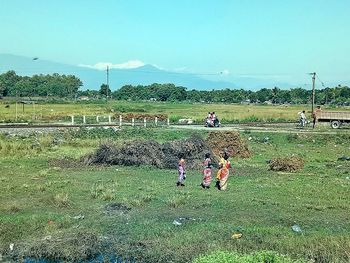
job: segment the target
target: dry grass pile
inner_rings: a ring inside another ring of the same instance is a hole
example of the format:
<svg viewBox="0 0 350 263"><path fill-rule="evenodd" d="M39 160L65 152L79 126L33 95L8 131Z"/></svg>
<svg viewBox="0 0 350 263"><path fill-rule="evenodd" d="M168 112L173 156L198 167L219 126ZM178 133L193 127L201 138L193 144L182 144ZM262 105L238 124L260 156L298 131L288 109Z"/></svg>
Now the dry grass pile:
<svg viewBox="0 0 350 263"><path fill-rule="evenodd" d="M173 168L177 167L178 159L181 154L186 161L187 168L200 168L205 155L207 152L213 154L206 142L198 135L194 135L187 139L174 141L163 144L161 144L155 141L141 141L139 140L128 142L118 146L110 143L100 145L96 152L83 158L83 161L87 164L98 164L121 165L131 166L134 165L151 165L160 168Z"/></svg>
<svg viewBox="0 0 350 263"><path fill-rule="evenodd" d="M159 168L163 168L163 161L165 157L162 151L161 146L162 145L155 141L143 141L137 140L135 141L127 142L120 146L117 146L111 143L103 144L100 145L96 152L84 158L84 162L87 164L98 164L121 165L131 166L134 165L151 165L155 166Z"/></svg>
<svg viewBox="0 0 350 263"><path fill-rule="evenodd" d="M291 156L293 157L278 158L272 159L269 164L270 168L270 170L276 171L280 171L293 172L303 169L304 165L304 161L302 158L295 156Z"/></svg>
<svg viewBox="0 0 350 263"><path fill-rule="evenodd" d="M167 115L163 114L149 114L131 113L127 113L125 114L117 114L113 117L118 118L119 118L120 115L122 115L122 118L126 120L132 120L133 117L136 120L142 120L145 118L148 120L154 120L156 116L158 119L158 121L166 121L168 117Z"/></svg>
<svg viewBox="0 0 350 263"><path fill-rule="evenodd" d="M251 152L249 151L247 143L241 138L239 133L234 131L221 132L219 131L209 132L206 142L212 150L216 156L220 156L219 155L221 151L226 150L228 152L230 156L238 156L242 158L248 158L251 156Z"/></svg>
<svg viewBox="0 0 350 263"><path fill-rule="evenodd" d="M162 145L162 150L165 156L164 163L164 167L169 168L173 168L177 166L178 160L178 156L183 155L183 157L186 161L187 168L191 169L195 168L196 169L200 169L206 153L210 153L213 158L213 163L217 162L215 161L214 155L211 149L208 144L204 141L202 137L194 133L190 138L182 140L178 140L166 143Z"/></svg>

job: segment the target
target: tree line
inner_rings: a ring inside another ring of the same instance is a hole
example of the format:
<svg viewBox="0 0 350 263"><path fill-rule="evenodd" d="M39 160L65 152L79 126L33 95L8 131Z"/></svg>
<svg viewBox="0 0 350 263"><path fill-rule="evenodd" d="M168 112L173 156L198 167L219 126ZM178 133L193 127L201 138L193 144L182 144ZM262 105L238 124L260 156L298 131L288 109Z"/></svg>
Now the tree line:
<svg viewBox="0 0 350 263"><path fill-rule="evenodd" d="M34 75L30 77L28 76L19 76L12 70L0 75L0 97L4 96L8 96L31 97L45 97L51 96L67 98L73 98L77 94L79 89L83 84L80 79L72 75L61 75L57 73L50 75Z"/></svg>
<svg viewBox="0 0 350 263"><path fill-rule="evenodd" d="M107 97L113 99L138 101L142 100L155 101L165 101L180 102L185 101L194 102L217 103L263 103L284 104L288 103L295 104L306 104L311 102L312 91L299 87L286 90L277 87L271 88L265 88L255 91L240 89L230 89L203 91L204 90L189 90L185 87L169 84L133 85L124 85L119 89L112 92L106 84L102 84L99 90L79 90L82 85L80 79L72 75L60 75L56 73L49 75L18 76L13 70L0 75L0 96L43 97L78 98L76 97L86 96L90 98L102 99ZM341 105L350 105L350 87L339 85L335 87L328 87L316 90L315 102L322 105L326 104Z"/></svg>
<svg viewBox="0 0 350 263"><path fill-rule="evenodd" d="M184 87L171 84L153 84L145 86L139 85L138 86L126 85L117 90L112 93L113 98L121 100L146 100L169 101L188 101L195 102L218 103L240 103L244 102L249 103L263 103L284 104L288 103L293 104L306 104L311 102L312 95L312 91L301 88L293 88L288 90L284 90L277 87L271 89L265 88L255 91L240 89L230 89L205 91L195 90L188 90ZM340 85L332 88L325 88L316 90L315 101L318 104L350 105L350 87Z"/></svg>

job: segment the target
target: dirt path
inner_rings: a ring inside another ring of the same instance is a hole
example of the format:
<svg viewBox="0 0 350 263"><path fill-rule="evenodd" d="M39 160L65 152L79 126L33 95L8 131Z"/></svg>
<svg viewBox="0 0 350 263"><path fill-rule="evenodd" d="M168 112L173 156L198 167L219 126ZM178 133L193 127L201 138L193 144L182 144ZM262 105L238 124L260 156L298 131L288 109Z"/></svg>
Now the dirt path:
<svg viewBox="0 0 350 263"><path fill-rule="evenodd" d="M350 134L350 126L345 126L338 129L332 129L327 126L323 125L319 125L315 130L310 127L303 129L297 128L295 123L254 123L250 124L234 124L224 125L219 128L208 128L201 125L170 125L171 128L178 129L202 130L213 131L231 131L246 132L275 133L296 133L319 134L328 134L332 135L341 134ZM14 128L0 126L0 133L7 133L12 134L27 135L35 133L50 133L60 131L58 130L78 128L74 126L56 127L54 126L52 127L48 125L47 127L43 126L31 127L12 127ZM97 127L109 127L110 125L103 126L101 125ZM118 126L112 126L115 128Z"/></svg>
<svg viewBox="0 0 350 263"><path fill-rule="evenodd" d="M336 130L332 130L329 128L322 127L314 129L310 128L300 129L295 126L295 124L285 124L281 125L275 124L261 124L261 126L240 124L236 124L234 125L225 125L219 128L211 128L205 127L201 125L172 125L171 128L186 129L198 130L219 131L231 131L246 132L248 131L265 133L263 132L278 133L297 133L320 134L328 134L332 135L339 134L346 134L350 133L350 129L346 127Z"/></svg>

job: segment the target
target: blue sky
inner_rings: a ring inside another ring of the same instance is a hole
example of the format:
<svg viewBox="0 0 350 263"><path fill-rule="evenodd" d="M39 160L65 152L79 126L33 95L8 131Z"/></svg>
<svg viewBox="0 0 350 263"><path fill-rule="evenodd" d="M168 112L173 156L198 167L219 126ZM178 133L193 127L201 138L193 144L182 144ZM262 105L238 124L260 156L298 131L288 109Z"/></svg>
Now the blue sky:
<svg viewBox="0 0 350 263"><path fill-rule="evenodd" d="M310 82L306 73L316 71L323 82L340 82L350 80L350 5L350 0L283 0L250 0L244 1L212 0L75 0L0 0L0 30L1 34L0 53L8 53L33 57L70 64L94 65L100 62L127 65L153 64L168 70L198 73L210 73L225 72L217 77L229 80L242 76L273 79L298 83Z"/></svg>

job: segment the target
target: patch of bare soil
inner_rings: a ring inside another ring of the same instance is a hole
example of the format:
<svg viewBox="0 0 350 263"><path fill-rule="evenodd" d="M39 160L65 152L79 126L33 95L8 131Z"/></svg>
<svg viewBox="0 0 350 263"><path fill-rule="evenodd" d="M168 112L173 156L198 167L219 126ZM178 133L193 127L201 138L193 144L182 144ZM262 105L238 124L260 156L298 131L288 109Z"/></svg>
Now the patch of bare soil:
<svg viewBox="0 0 350 263"><path fill-rule="evenodd" d="M77 160L73 158L65 157L60 159L58 158L48 160L49 166L53 167L66 168L80 168L82 167L82 163L78 160Z"/></svg>
<svg viewBox="0 0 350 263"><path fill-rule="evenodd" d="M99 237L95 234L84 231L80 231L67 236L48 236L38 240L33 240L29 242L17 245L13 252L13 257L17 258L18 262L20 262L25 258L47 260L47 262L55 262L59 261L68 262L76 262L88 259L94 257L101 251L102 243Z"/></svg>
<svg viewBox="0 0 350 263"><path fill-rule="evenodd" d="M118 214L124 214L131 210L131 208L121 203L112 203L107 205L106 205L104 209L105 210L104 213L109 215Z"/></svg>

